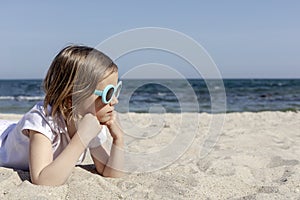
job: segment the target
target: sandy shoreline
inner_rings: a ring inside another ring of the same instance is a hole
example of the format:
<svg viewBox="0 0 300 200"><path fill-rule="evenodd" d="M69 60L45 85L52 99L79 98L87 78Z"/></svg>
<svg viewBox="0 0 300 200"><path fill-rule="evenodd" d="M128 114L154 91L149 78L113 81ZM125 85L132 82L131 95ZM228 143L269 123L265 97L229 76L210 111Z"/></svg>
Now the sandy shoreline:
<svg viewBox="0 0 300 200"><path fill-rule="evenodd" d="M29 183L28 172L16 171L12 169L0 168L0 199L122 199L296 199L300 198L300 113L288 112L262 112L258 113L231 113L226 116L221 136L209 154L203 158L199 159L199 153L205 140L209 135L211 120L214 116L209 114L167 114L163 115L149 114L121 114L122 124L126 130L131 131L131 141L127 141L128 151L142 154L148 151L159 151L165 146L182 134L195 136L187 146L187 150L181 153L179 158L174 161L161 158L167 161L168 166L151 172L133 173L119 179L104 178L91 172L93 168L90 157L86 158L84 165L76 167L68 181L65 185L57 187L36 186ZM19 119L22 115L6 114L0 114L0 119L13 120ZM154 168L158 166L151 165L151 160L140 164ZM140 126L135 129L130 129L133 121ZM174 150L180 148L176 142Z"/></svg>

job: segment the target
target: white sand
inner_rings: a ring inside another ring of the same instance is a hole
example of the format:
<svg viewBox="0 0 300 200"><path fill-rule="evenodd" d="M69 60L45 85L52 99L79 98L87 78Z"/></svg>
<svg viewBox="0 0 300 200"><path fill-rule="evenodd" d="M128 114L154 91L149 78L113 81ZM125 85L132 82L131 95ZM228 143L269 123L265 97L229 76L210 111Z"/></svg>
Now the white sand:
<svg viewBox="0 0 300 200"><path fill-rule="evenodd" d="M91 172L93 168L90 156L86 159L83 167L76 167L65 185L57 187L38 186L30 184L28 172L16 171L5 168L0 168L0 199L141 199L300 199L300 113L286 112L262 112L260 113L237 113L227 114L221 137L210 153L200 160L199 154L204 141L209 135L210 121L214 115L204 114L198 114L199 122L195 114L168 114L164 115L146 114L138 114L132 113L119 116L123 121L123 126L128 130L132 126L131 119L140 126L140 130L133 129L131 134L136 138L142 136L142 140L132 139L128 142L127 151L139 153L156 150L160 150L180 134L190 135L196 133L192 144L179 159L162 169L146 173L132 173L122 178L116 179L104 178ZM0 119L19 119L19 115L7 115L1 114ZM151 159L142 164L147 164L155 168L155 163L151 164ZM186 120L180 124L182 118L191 119L190 123ZM162 156L162 160L168 160ZM196 121L198 125L192 124Z"/></svg>

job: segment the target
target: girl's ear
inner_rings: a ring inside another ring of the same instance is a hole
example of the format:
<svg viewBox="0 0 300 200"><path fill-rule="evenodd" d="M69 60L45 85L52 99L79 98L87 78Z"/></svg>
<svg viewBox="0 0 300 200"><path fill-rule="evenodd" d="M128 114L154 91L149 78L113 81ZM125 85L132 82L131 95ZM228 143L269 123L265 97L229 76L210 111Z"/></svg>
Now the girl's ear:
<svg viewBox="0 0 300 200"><path fill-rule="evenodd" d="M67 100L67 104L70 109L72 106L72 98L70 96Z"/></svg>
<svg viewBox="0 0 300 200"><path fill-rule="evenodd" d="M65 110L69 110L72 106L72 98L68 97L64 100L63 105L63 106Z"/></svg>

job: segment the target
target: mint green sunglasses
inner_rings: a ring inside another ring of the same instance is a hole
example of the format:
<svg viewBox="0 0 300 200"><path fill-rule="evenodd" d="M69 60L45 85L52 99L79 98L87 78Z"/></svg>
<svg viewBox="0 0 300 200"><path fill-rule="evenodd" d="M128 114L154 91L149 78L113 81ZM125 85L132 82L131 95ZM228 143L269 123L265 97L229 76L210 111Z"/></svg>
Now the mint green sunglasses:
<svg viewBox="0 0 300 200"><path fill-rule="evenodd" d="M114 96L115 96L117 99L119 95L121 90L122 85L122 81L121 81L116 85L118 86L111 85L107 85L103 91L99 90L95 90L94 93L96 95L102 97L102 101L105 105L106 104L110 103Z"/></svg>

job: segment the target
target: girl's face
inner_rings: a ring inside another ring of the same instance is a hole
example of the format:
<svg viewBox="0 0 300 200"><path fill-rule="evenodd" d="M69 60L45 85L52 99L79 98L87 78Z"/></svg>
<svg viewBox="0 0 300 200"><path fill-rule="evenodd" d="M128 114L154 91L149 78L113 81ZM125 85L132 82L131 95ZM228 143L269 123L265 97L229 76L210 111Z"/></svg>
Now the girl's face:
<svg viewBox="0 0 300 200"><path fill-rule="evenodd" d="M114 111L114 105L118 104L118 100L114 95L112 100L107 104L106 104L102 102L102 97L94 94L91 95L91 96L84 101L81 108L82 108L83 114L91 113L95 115L100 123L102 124L110 120L112 116L112 112ZM107 85L112 85L116 86L118 82L118 72L113 72L99 83L96 88L96 90L98 90L103 91Z"/></svg>

